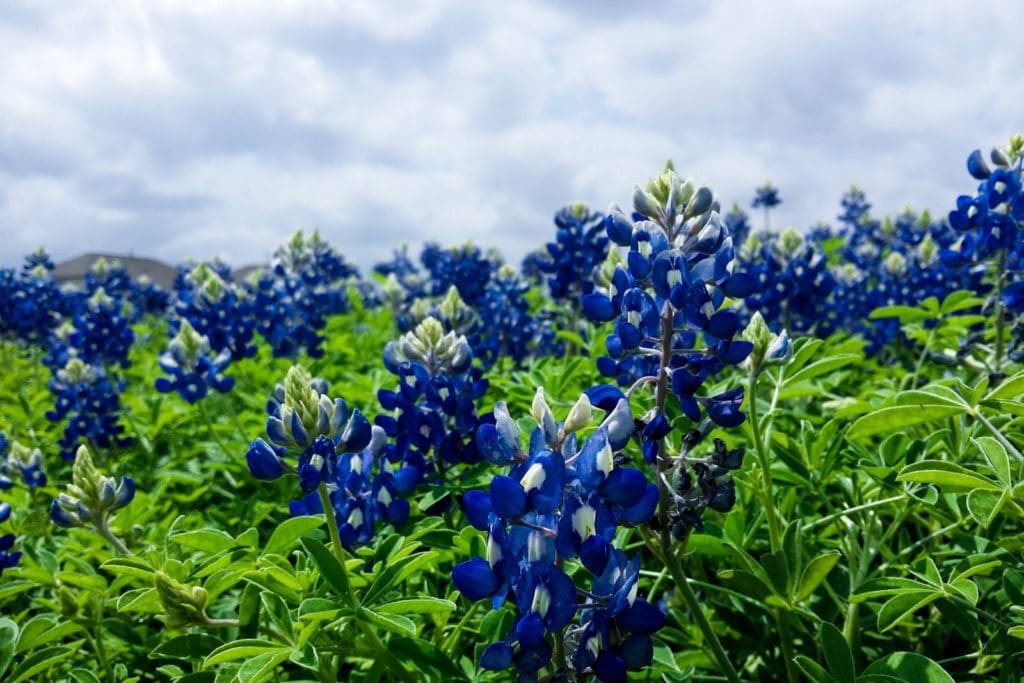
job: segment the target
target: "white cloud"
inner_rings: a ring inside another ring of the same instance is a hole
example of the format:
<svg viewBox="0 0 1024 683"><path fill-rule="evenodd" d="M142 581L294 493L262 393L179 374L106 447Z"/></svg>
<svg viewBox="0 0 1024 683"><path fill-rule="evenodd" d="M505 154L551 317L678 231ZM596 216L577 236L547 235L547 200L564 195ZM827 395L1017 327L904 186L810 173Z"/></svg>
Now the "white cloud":
<svg viewBox="0 0 1024 683"><path fill-rule="evenodd" d="M623 201L670 156L682 171L714 186L724 203L748 204L754 187L770 177L785 199L772 223L802 226L835 217L840 194L854 181L865 188L878 213L893 213L907 204L943 212L972 184L962 165L969 149L1001 143L1020 124L1014 94L1024 91L1024 48L1015 34L1015 0L976 3L788 2L704 2L667 9L664 3L567 5L523 2L476 6L450 1L403 3L288 1L256 5L226 2L110 4L96 0L80 3L6 3L0 10L0 83L0 263L10 264L42 242L60 259L92 248L176 259L220 255L238 264L262 260L297 227L318 227L365 269L403 241L477 242L500 247L513 260L550 237L552 214L565 202L581 199L600 209Z"/></svg>

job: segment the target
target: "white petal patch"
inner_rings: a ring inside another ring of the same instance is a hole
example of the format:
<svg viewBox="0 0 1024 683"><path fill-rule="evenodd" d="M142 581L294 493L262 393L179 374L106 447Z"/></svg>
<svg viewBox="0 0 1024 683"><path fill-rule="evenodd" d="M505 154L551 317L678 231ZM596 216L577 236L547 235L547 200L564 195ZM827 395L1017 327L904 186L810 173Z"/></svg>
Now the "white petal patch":
<svg viewBox="0 0 1024 683"><path fill-rule="evenodd" d="M609 475L614 468L614 460L612 448L606 439L604 446L599 452L596 457L596 465L597 469L606 475Z"/></svg>
<svg viewBox="0 0 1024 683"><path fill-rule="evenodd" d="M358 530L363 525L364 517L362 510L357 507L352 510L347 520L348 524L354 529Z"/></svg>
<svg viewBox="0 0 1024 683"><path fill-rule="evenodd" d="M544 585L538 585L535 589L531 609L541 617L545 617L550 606L551 598L550 592Z"/></svg>
<svg viewBox="0 0 1024 683"><path fill-rule="evenodd" d="M572 518L572 525L574 530L581 540L585 540L592 536L596 533L596 510L589 504L585 504L575 511Z"/></svg>
<svg viewBox="0 0 1024 683"><path fill-rule="evenodd" d="M528 468L520 482L524 492L529 493L531 490L538 489L543 485L546 478L546 474L543 467L540 463L535 463Z"/></svg>

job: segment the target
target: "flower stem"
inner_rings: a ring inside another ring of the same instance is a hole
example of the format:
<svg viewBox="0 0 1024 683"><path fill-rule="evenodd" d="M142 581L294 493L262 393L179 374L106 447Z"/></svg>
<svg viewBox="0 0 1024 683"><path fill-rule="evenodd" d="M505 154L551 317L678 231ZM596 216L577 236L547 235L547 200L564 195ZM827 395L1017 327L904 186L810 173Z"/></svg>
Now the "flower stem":
<svg viewBox="0 0 1024 683"><path fill-rule="evenodd" d="M109 530L108 526L105 523L96 527L98 533L111 544L118 553L124 555L132 555L132 553L123 542L119 539Z"/></svg>
<svg viewBox="0 0 1024 683"><path fill-rule="evenodd" d="M761 483L766 515L768 522L771 548L773 552L780 548L782 535L780 523L777 513L772 489L771 468L769 456L763 437L757 409L756 387L758 375L752 374L750 378L748 390L750 423L756 452L761 470Z"/></svg>
<svg viewBox="0 0 1024 683"><path fill-rule="evenodd" d="M716 661L722 673L730 683L739 683L740 679L712 627L705 616L683 570L680 559L673 551L673 540L668 515L673 504L671 493L665 482L664 474L670 462L668 458L659 457L655 465L658 474L656 478L660 496L661 548L666 564L674 580ZM666 303L661 318L661 356L657 380L655 402L659 412L663 412L668 396L668 371L672 359L673 311L670 303Z"/></svg>
<svg viewBox="0 0 1024 683"><path fill-rule="evenodd" d="M1004 315L1003 292L1006 270L1007 249L999 249L998 256L995 310L996 344L994 369L996 373L1000 373L1002 369L1002 363L1004 352L1004 330L1005 326Z"/></svg>
<svg viewBox="0 0 1024 683"><path fill-rule="evenodd" d="M411 683L415 683L415 679L396 657L391 652L381 640L371 625L362 620L357 618L356 620L371 646L377 653L384 662L387 667L395 674L398 679Z"/></svg>
<svg viewBox="0 0 1024 683"><path fill-rule="evenodd" d="M662 531L661 538L662 552L675 584L702 633L706 644L710 649L723 674L730 683L739 683L740 680L729 658L710 623L707 619L683 569L680 560L673 551L671 533L666 526Z"/></svg>

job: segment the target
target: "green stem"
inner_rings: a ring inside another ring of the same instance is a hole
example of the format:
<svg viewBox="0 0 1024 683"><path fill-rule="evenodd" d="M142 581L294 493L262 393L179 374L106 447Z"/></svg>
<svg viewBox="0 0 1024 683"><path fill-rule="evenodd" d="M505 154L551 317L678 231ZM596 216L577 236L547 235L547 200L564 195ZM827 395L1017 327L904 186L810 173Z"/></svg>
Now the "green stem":
<svg viewBox="0 0 1024 683"><path fill-rule="evenodd" d="M339 529L334 511L326 485L321 483L318 488L318 492L328 526L331 543L335 556L341 566L343 571L347 571L343 547L341 543ZM348 581L349 597L352 604L358 606L359 603L350 582Z"/></svg>
<svg viewBox="0 0 1024 683"><path fill-rule="evenodd" d="M766 516L768 520L771 548L773 552L779 549L782 537L780 524L775 506L772 488L771 469L769 455L763 440L760 422L758 416L756 391L758 374L751 374L748 391L749 397L749 413L755 448L762 474L761 480L762 494L764 501Z"/></svg>
<svg viewBox="0 0 1024 683"><path fill-rule="evenodd" d="M109 529L105 522L103 524L96 527L97 532L113 546L117 553L124 555L132 555L132 553L122 541L115 536Z"/></svg>
<svg viewBox="0 0 1024 683"><path fill-rule="evenodd" d="M848 516L858 512L867 511L903 500L907 497L903 495L898 495L845 509L818 519L811 522L803 526L803 531L807 532L819 526L822 526L842 517Z"/></svg>
<svg viewBox="0 0 1024 683"><path fill-rule="evenodd" d="M416 679L412 675L392 653L380 639L372 627L364 621L357 618L356 620L364 634L369 641L371 646L377 653L388 668L395 674L398 679L411 683L415 683Z"/></svg>
<svg viewBox="0 0 1024 683"><path fill-rule="evenodd" d="M732 683L739 683L740 679L706 616L684 572L678 557L672 551L672 541L670 531L666 528L662 531L661 539L662 551L668 568L676 585L686 604L688 609L694 618L704 637L705 643L711 650L713 655L726 679Z"/></svg>
<svg viewBox="0 0 1024 683"><path fill-rule="evenodd" d="M793 639L791 631L789 627L789 616L781 610L776 610L775 615L779 633L779 638L782 654L784 660L787 678L792 683L799 683L800 679L799 675L795 667L795 655L792 646Z"/></svg>
<svg viewBox="0 0 1024 683"><path fill-rule="evenodd" d="M1004 317L1003 298L1002 294L1005 280L1007 249L1000 249L998 254L997 271L997 280L995 296L996 298L996 307L995 311L996 319L996 340L995 371L997 373L1001 372L1004 352L1004 332L1005 324Z"/></svg>
<svg viewBox="0 0 1024 683"><path fill-rule="evenodd" d="M1024 456L1002 433L995 425L979 412L972 413L993 435L1002 446L1019 461L1024 462Z"/></svg>

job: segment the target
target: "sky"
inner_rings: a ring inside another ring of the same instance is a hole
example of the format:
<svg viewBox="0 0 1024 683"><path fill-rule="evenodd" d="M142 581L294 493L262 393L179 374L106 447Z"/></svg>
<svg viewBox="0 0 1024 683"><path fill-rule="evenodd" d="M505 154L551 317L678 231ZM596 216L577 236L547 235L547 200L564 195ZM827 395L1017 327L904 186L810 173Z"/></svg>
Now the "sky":
<svg viewBox="0 0 1024 683"><path fill-rule="evenodd" d="M772 216L772 227L834 221L840 196L854 182L866 190L875 215L892 214L907 206L943 214L974 185L963 165L970 150L1000 145L1023 128L1024 45L1018 34L1024 15L1020 0L883 2L867 0L630 2L449 1L383 2L379 0L240 2L3 0L0 11L0 264L12 265L41 244L59 261L90 250L147 256L174 262L218 256L235 265L264 262L297 228L316 229L365 271L401 244L473 242L498 248L513 262L553 237L552 215L567 202L583 201L597 210L629 202L634 184L643 184L671 157L679 174L712 187L722 204L749 206L755 187L771 179L784 201Z"/></svg>

